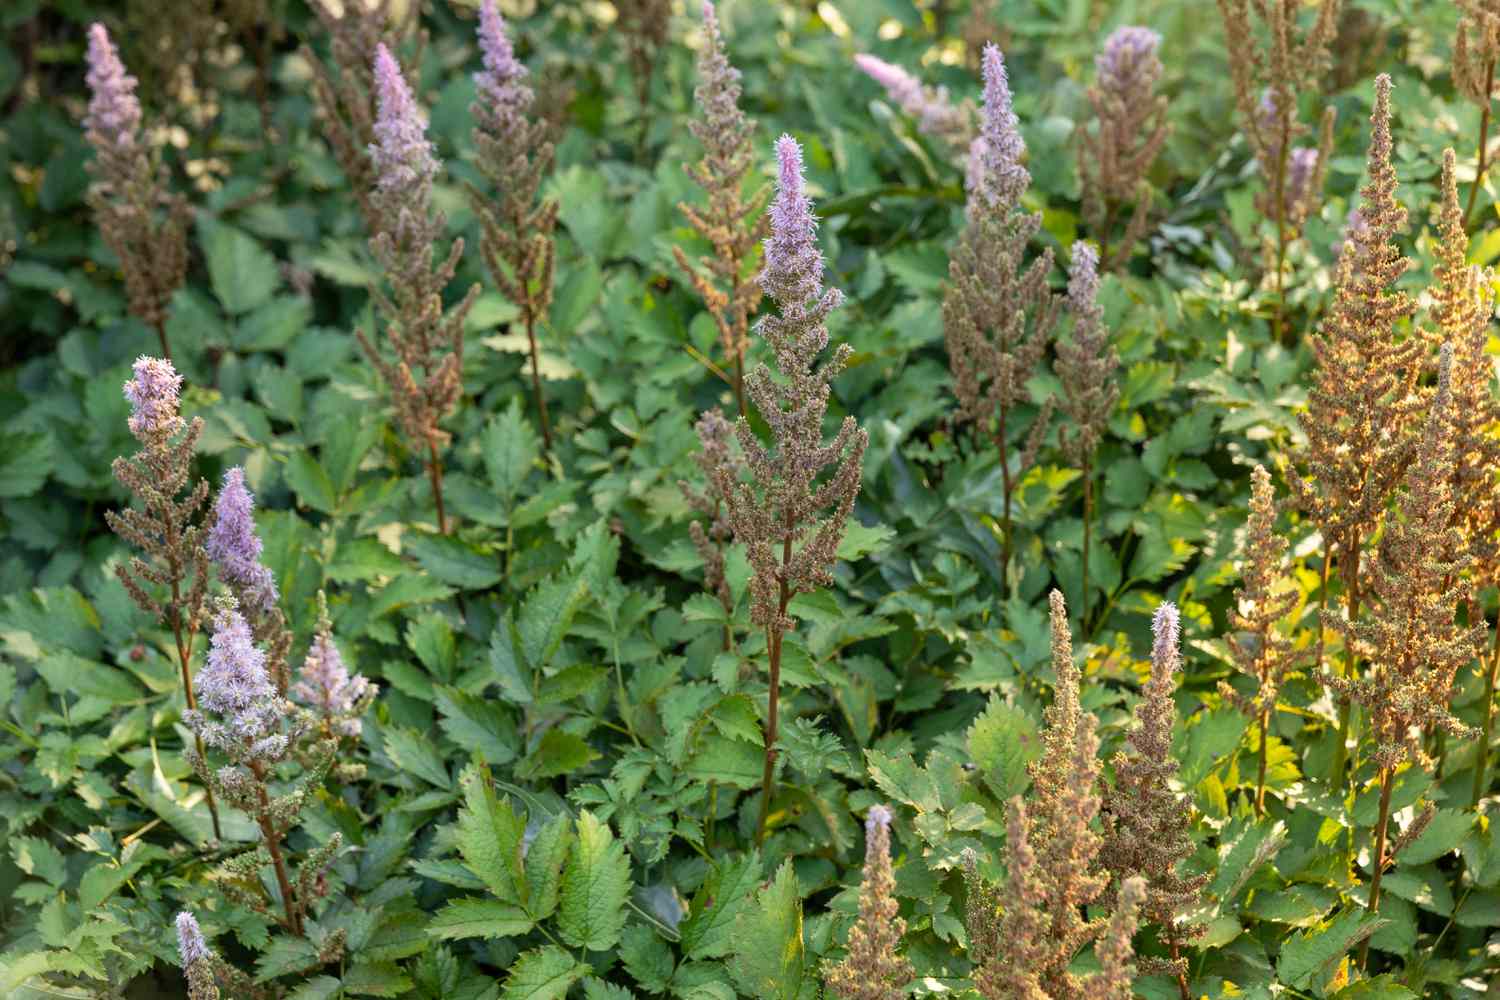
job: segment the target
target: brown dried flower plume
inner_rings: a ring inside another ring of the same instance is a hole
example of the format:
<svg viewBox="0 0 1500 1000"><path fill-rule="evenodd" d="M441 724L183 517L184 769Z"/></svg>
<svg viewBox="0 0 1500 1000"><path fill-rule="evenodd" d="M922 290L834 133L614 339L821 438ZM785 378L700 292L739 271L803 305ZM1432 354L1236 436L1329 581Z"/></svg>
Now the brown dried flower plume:
<svg viewBox="0 0 1500 1000"><path fill-rule="evenodd" d="M870 808L866 823L866 855L860 892L860 910L858 920L850 930L846 958L827 970L826 981L829 989L844 1000L899 1000L906 995L905 987L915 975L910 961L896 954L907 924L899 916L899 905L894 895L895 884L890 857L890 810L881 804Z"/></svg>

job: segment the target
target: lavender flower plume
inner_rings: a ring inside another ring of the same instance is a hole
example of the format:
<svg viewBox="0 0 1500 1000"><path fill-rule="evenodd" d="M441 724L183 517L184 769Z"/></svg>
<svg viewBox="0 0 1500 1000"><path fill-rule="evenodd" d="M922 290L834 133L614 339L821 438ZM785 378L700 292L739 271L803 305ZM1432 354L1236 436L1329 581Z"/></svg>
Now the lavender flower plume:
<svg viewBox="0 0 1500 1000"><path fill-rule="evenodd" d="M197 920L189 911L182 911L177 915L175 923L178 940L179 954L184 968L207 959L210 953Z"/></svg>
<svg viewBox="0 0 1500 1000"><path fill-rule="evenodd" d="M278 591L272 572L260 562L263 544L256 534L253 518L254 498L245 485L243 468L236 466L225 472L221 491L214 507L214 521L204 545L210 557L218 566L220 577L234 588L244 604L253 604L258 611L269 611L278 601Z"/></svg>
<svg viewBox="0 0 1500 1000"><path fill-rule="evenodd" d="M104 26L96 22L90 27L87 54L88 70L86 80L92 94L85 122L86 127L118 150L131 150L138 144L137 132L142 118L141 106L135 92L139 81L127 72Z"/></svg>
<svg viewBox="0 0 1500 1000"><path fill-rule="evenodd" d="M516 58L505 24L494 0L483 0L480 6L478 37L484 69L473 77L481 98L519 114L524 113L533 101L533 91L522 82L528 71Z"/></svg>
<svg viewBox="0 0 1500 1000"><path fill-rule="evenodd" d="M855 66L886 90L887 96L907 114L916 119L918 132L946 141L961 152L970 142L973 134L968 107L953 104L945 88L924 86L919 79L905 69L869 54L861 53L854 56Z"/></svg>
<svg viewBox="0 0 1500 1000"><path fill-rule="evenodd" d="M361 674L351 676L332 635L325 616L310 647L302 668L299 681L292 689L296 698L334 719L334 726L340 734L353 737L360 734L363 723L356 717L351 717L372 692L371 682Z"/></svg>
<svg viewBox="0 0 1500 1000"><path fill-rule="evenodd" d="M1154 640L1152 653L1153 663L1175 665L1178 656L1180 632L1180 613L1175 604L1169 601L1160 604L1153 616L1152 629Z"/></svg>
<svg viewBox="0 0 1500 1000"><path fill-rule="evenodd" d="M1284 195L1289 213L1297 211L1299 205L1314 194L1313 183L1319 169L1320 155L1317 149L1309 147L1298 147L1290 153L1284 189Z"/></svg>
<svg viewBox="0 0 1500 1000"><path fill-rule="evenodd" d="M891 811L888 806L877 804L869 809L866 818L866 824L867 835L873 835L877 828L888 829L893 819Z"/></svg>
<svg viewBox="0 0 1500 1000"><path fill-rule="evenodd" d="M990 43L985 46L982 58L983 94L984 98L981 132L983 143L984 181L979 190L988 200L1010 208L1017 205L1030 182L1030 174L1020 163L1026 151L1013 105L1003 57L997 45Z"/></svg>
<svg viewBox="0 0 1500 1000"><path fill-rule="evenodd" d="M425 203L427 190L438 171L438 165L425 134L426 120L406 83L399 65L383 43L376 48L373 67L378 113L373 128L376 140L369 148L377 177L377 189L386 194L411 197L418 192Z"/></svg>
<svg viewBox="0 0 1500 1000"><path fill-rule="evenodd" d="M226 605L216 616L206 663L198 675L198 702L203 709L220 717L223 726L203 725L205 742L224 748L232 740L244 743L259 739L273 727L277 713L275 689L267 673L264 653L255 645L248 622L232 605Z"/></svg>
<svg viewBox="0 0 1500 1000"><path fill-rule="evenodd" d="M1149 93L1161 74L1162 67L1157 55L1161 40L1160 34L1147 28L1136 26L1122 26L1110 35L1095 61L1098 84L1102 89L1116 93L1141 92Z"/></svg>
<svg viewBox="0 0 1500 1000"><path fill-rule="evenodd" d="M922 85L918 79L903 68L867 53L859 53L854 56L855 66L885 89L889 97L905 110L910 111L921 106L923 96Z"/></svg>
<svg viewBox="0 0 1500 1000"><path fill-rule="evenodd" d="M811 209L811 201L804 189L802 147L789 135L783 134L776 143L779 172L778 192L770 208L771 233L764 243L764 268L759 279L763 289L783 307L803 307L822 292L823 257L816 243L817 223ZM827 309L835 308L841 300L841 292L831 288L823 298L832 300Z"/></svg>
<svg viewBox="0 0 1500 1000"><path fill-rule="evenodd" d="M125 397L132 405L132 414L128 419L128 426L132 434L144 444L162 443L184 425L179 413L179 394L183 380L169 360L140 356L133 366L133 378L124 383L123 389Z"/></svg>

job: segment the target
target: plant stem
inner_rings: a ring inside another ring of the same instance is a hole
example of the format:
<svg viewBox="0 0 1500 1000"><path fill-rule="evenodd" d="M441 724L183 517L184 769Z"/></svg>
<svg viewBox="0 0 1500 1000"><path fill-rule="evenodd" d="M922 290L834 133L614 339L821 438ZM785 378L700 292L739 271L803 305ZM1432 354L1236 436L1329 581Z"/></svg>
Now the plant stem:
<svg viewBox="0 0 1500 1000"><path fill-rule="evenodd" d="M1257 817L1263 817L1265 813L1264 802L1267 767L1267 745L1270 707L1262 708L1259 719L1259 728L1260 742L1259 746L1257 787L1255 801L1255 810Z"/></svg>
<svg viewBox="0 0 1500 1000"><path fill-rule="evenodd" d="M778 737L779 687L784 621L791 594L785 579L785 569L790 562L792 541L789 534L784 541L778 613L775 620L767 626L769 666L769 692L762 794L756 837L757 846L764 843L774 782L774 772L776 757L775 745Z"/></svg>
<svg viewBox="0 0 1500 1000"><path fill-rule="evenodd" d="M1085 629L1089 614L1090 580L1090 546L1092 511L1092 478L1091 474L1092 456L1087 454L1083 459L1084 503L1081 586L1081 601L1082 613L1079 624Z"/></svg>
<svg viewBox="0 0 1500 1000"><path fill-rule="evenodd" d="M1180 945L1174 928L1169 928L1165 930L1168 937L1170 958L1173 964L1177 969L1176 978L1180 995L1180 1000L1193 1000L1189 987L1183 962L1180 955Z"/></svg>
<svg viewBox="0 0 1500 1000"><path fill-rule="evenodd" d="M265 785L265 766L258 761L252 761L250 767L256 779L256 788L259 805L257 821L273 864L286 915L285 925L287 930L300 936L304 933L299 909L293 898L292 890L280 844L281 838L270 818L270 804Z"/></svg>
<svg viewBox="0 0 1500 1000"><path fill-rule="evenodd" d="M442 472L441 463L434 440L429 436L427 443L429 455L428 470L437 514L439 531L443 535L449 534L449 525L446 517L442 487Z"/></svg>
<svg viewBox="0 0 1500 1000"><path fill-rule="evenodd" d="M1370 887L1367 909L1370 913L1378 915L1382 878L1385 865L1385 852L1394 772L1389 768L1382 768L1380 772L1381 790L1372 861L1373 872ZM1369 940L1367 936L1361 944L1358 964L1361 969L1365 968L1368 956Z"/></svg>
<svg viewBox="0 0 1500 1000"><path fill-rule="evenodd" d="M1360 561L1359 535L1357 531L1351 533L1341 571L1345 588L1347 617L1352 626L1357 617L1359 608L1359 596L1358 581ZM1346 763L1351 763L1346 747L1349 734L1352 707L1348 698L1341 698L1340 703L1338 738L1333 765L1332 783L1336 786L1341 784ZM1352 645L1346 641L1345 652L1345 677L1352 680L1355 674L1355 653Z"/></svg>
<svg viewBox="0 0 1500 1000"><path fill-rule="evenodd" d="M172 359L168 340L163 321L158 319L154 325L154 328L158 335L163 358L170 362Z"/></svg>
<svg viewBox="0 0 1500 1000"><path fill-rule="evenodd" d="M1322 562L1319 595L1319 626L1314 668L1314 676L1321 674L1325 647L1326 630L1325 626L1328 604L1327 598L1330 569L1332 562L1332 550L1325 545Z"/></svg>
<svg viewBox="0 0 1500 1000"><path fill-rule="evenodd" d="M1487 770L1489 747L1493 729L1494 705L1497 672L1500 668L1500 622L1498 620L1486 675L1484 716L1474 776L1471 805L1477 810L1480 801L1487 788L1486 774Z"/></svg>
<svg viewBox="0 0 1500 1000"><path fill-rule="evenodd" d="M532 372L533 390L544 440L544 448L549 454L552 449L552 438L548 413L540 381L538 349L535 328L535 316L531 305L529 302L525 309L525 324L528 340Z"/></svg>
<svg viewBox="0 0 1500 1000"><path fill-rule="evenodd" d="M1289 152L1291 121L1291 109L1279 109L1281 134L1273 187L1277 236L1277 255L1275 273L1275 284L1276 298L1273 317L1273 329L1276 342L1282 343L1284 336L1284 268L1287 246L1285 216L1285 178Z"/></svg>
<svg viewBox="0 0 1500 1000"><path fill-rule="evenodd" d="M1490 96L1494 88L1496 63L1492 58L1486 65L1486 87L1485 104L1482 112L1478 145L1476 175L1467 201L1462 223L1467 230L1470 216L1476 204L1477 193L1482 183L1483 177L1488 165L1488 135L1491 113L1491 101Z"/></svg>
<svg viewBox="0 0 1500 1000"><path fill-rule="evenodd" d="M1008 462L1007 441L1007 424L1008 408L1003 402L998 409L998 426L994 440L999 457L1002 475L1003 508L1002 515L1002 555L1000 569L1002 596L1008 596L1009 581L1008 575L1012 546L1011 495L1012 489L1012 480Z"/></svg>
<svg viewBox="0 0 1500 1000"><path fill-rule="evenodd" d="M172 627L179 658L181 674L187 705L190 710L197 711L197 705L190 672L190 661L194 635L191 630L184 641L181 607L180 584L174 573L172 584ZM204 788L210 813L213 832L216 840L222 840L222 830L212 787L205 783ZM206 749L201 735L195 734L195 748L200 760L206 761Z"/></svg>

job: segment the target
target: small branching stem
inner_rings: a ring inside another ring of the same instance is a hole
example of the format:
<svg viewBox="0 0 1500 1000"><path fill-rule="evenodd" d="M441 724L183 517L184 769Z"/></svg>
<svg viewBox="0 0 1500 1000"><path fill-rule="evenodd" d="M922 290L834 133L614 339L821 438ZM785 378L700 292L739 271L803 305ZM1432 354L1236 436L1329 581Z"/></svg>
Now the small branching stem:
<svg viewBox="0 0 1500 1000"><path fill-rule="evenodd" d="M1000 463L1002 475L1002 552L1000 570L1002 596L1007 596L1009 588L1009 570L1012 548L1012 522L1011 513L1012 477L1008 459L1007 438L1007 427L1008 407L1002 402L998 409L998 425L994 439Z"/></svg>
<svg viewBox="0 0 1500 1000"><path fill-rule="evenodd" d="M536 319L532 306L528 303L525 310L525 322L531 362L533 390L543 437L545 450L550 454L552 447L552 436L546 403L541 384L539 370L539 359L536 332Z"/></svg>
<svg viewBox="0 0 1500 1000"><path fill-rule="evenodd" d="M442 471L441 460L436 447L435 441L429 436L427 443L429 456L428 461L428 471L437 514L439 531L443 535L449 534L449 526L445 511L445 507L442 486Z"/></svg>
<svg viewBox="0 0 1500 1000"><path fill-rule="evenodd" d="M1476 203L1477 194L1488 166L1488 133L1491 115L1491 96L1495 81L1496 62L1492 59L1486 63L1486 80L1485 103L1482 113L1478 141L1476 173L1467 202L1463 218L1463 224L1466 230Z"/></svg>
<svg viewBox="0 0 1500 1000"><path fill-rule="evenodd" d="M1090 585L1090 544L1093 500L1092 481L1092 455L1087 455L1083 458L1084 502L1081 579L1081 611L1080 624L1086 635L1089 613Z"/></svg>
<svg viewBox="0 0 1500 1000"><path fill-rule="evenodd" d="M1352 624L1357 619L1360 601L1359 586L1360 554L1360 537L1356 530L1346 546L1344 564L1341 569L1345 590L1347 617ZM1336 786L1341 784L1346 763L1351 763L1348 756L1347 747L1351 721L1352 707L1350 700L1346 697L1340 699L1338 740L1335 751L1331 781ZM1346 643L1344 676L1350 680L1354 680L1356 665L1356 654L1351 644Z"/></svg>
<svg viewBox="0 0 1500 1000"><path fill-rule="evenodd" d="M1498 620L1485 678L1484 715L1478 749L1478 755L1475 765L1471 804L1477 810L1479 803L1487 789L1487 773L1489 748L1493 730L1494 700L1498 670L1500 670L1500 622Z"/></svg>
<svg viewBox="0 0 1500 1000"><path fill-rule="evenodd" d="M774 784L779 715L779 686L784 625L791 594L786 582L786 569L791 559L792 536L788 535L783 544L782 577L780 585L778 612L774 621L767 626L769 669L769 689L762 793L756 838L757 846L764 843Z"/></svg>
<svg viewBox="0 0 1500 1000"><path fill-rule="evenodd" d="M153 325L158 336L163 357L168 363L172 361L168 338L165 329L163 320L158 318Z"/></svg>
<svg viewBox="0 0 1500 1000"><path fill-rule="evenodd" d="M1265 813L1265 808L1264 804L1267 768L1267 746L1271 706L1266 706L1261 711L1258 722L1259 732L1258 774L1255 801L1255 811L1257 817L1263 817Z"/></svg>
<svg viewBox="0 0 1500 1000"><path fill-rule="evenodd" d="M190 710L197 711L197 703L191 677L190 664L194 635L192 631L188 632L185 639L181 610L180 585L174 568L172 611L172 626L179 659L182 680L187 705ZM211 787L205 783L206 802L209 808L214 836L217 840L222 840L222 831L215 798ZM195 748L200 760L206 760L206 749L201 736L195 734Z"/></svg>
<svg viewBox="0 0 1500 1000"><path fill-rule="evenodd" d="M1385 852L1394 774L1391 768L1385 767L1380 770L1381 788L1377 821L1374 833L1374 845L1371 860L1372 872L1367 909L1372 914L1378 914L1383 872L1386 865ZM1369 940L1367 936L1361 944L1358 964L1361 969L1366 968L1369 946Z"/></svg>
<svg viewBox="0 0 1500 1000"><path fill-rule="evenodd" d="M259 806L257 820L274 868L285 911L284 927L290 932L300 936L304 934L299 908L296 904L281 847L281 835L276 829L271 818L269 797L266 791L266 770L264 764L252 760L250 767L255 777Z"/></svg>

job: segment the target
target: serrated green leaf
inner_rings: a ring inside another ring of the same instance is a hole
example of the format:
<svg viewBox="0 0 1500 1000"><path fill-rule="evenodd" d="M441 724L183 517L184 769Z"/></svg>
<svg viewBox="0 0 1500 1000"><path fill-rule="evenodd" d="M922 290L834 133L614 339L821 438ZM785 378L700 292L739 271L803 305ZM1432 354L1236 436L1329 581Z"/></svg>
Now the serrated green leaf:
<svg viewBox="0 0 1500 1000"><path fill-rule="evenodd" d="M502 901L520 906L525 902L525 883L522 855L524 824L515 814L508 800L498 799L484 772L469 769L461 779L465 803L458 816L458 847L466 866Z"/></svg>
<svg viewBox="0 0 1500 1000"><path fill-rule="evenodd" d="M35 493L42 486L54 464L52 459L53 443L50 435L43 432L35 433L18 432L14 433L0 433L0 498L25 497Z"/></svg>
<svg viewBox="0 0 1500 1000"><path fill-rule="evenodd" d="M434 687L434 703L441 714L438 721L445 734L463 749L480 757L484 763L492 765L504 764L515 759L518 737L514 721L500 704L465 693L455 687Z"/></svg>
<svg viewBox="0 0 1500 1000"><path fill-rule="evenodd" d="M226 312L234 316L247 312L268 301L280 283L280 274L275 258L252 237L237 229L203 216L199 226L200 240L215 295Z"/></svg>
<svg viewBox="0 0 1500 1000"><path fill-rule="evenodd" d="M534 667L546 665L561 643L587 596L587 584L582 578L545 581L528 594L517 619L517 628L525 661Z"/></svg>
<svg viewBox="0 0 1500 1000"><path fill-rule="evenodd" d="M566 995L572 985L589 973L589 967L577 961L564 950L553 944L520 955L512 965L505 983L503 1000L559 1000Z"/></svg>
<svg viewBox="0 0 1500 1000"><path fill-rule="evenodd" d="M493 555L482 552L457 538L445 535L408 535L405 544L427 573L438 580L464 590L480 590L492 586L500 580L501 574L497 559Z"/></svg>
<svg viewBox="0 0 1500 1000"><path fill-rule="evenodd" d="M494 939L528 933L535 924L520 906L498 900L471 897L452 901L435 913L427 928L427 933L434 937L447 940L474 938Z"/></svg>
<svg viewBox="0 0 1500 1000"><path fill-rule="evenodd" d="M1401 866L1420 865L1433 861L1459 848L1474 828L1474 813L1456 809L1444 808L1437 810L1429 824L1420 835L1402 850L1396 859Z"/></svg>
<svg viewBox="0 0 1500 1000"><path fill-rule="evenodd" d="M753 894L761 879L761 858L756 850L746 856L728 861L713 870L693 898L688 914L679 925L682 952L690 959L716 958L728 954L732 949L732 931L738 917L752 901Z"/></svg>
<svg viewBox="0 0 1500 1000"><path fill-rule="evenodd" d="M935 812L941 808L941 798L936 784L930 774L917 766L909 754L893 756L874 750L866 750L866 758L870 776L879 788L898 801L924 812Z"/></svg>
<svg viewBox="0 0 1500 1000"><path fill-rule="evenodd" d="M414 774L431 784L446 790L452 788L452 780L436 747L418 730L395 727L383 728L386 753L401 770Z"/></svg>
<svg viewBox="0 0 1500 1000"><path fill-rule="evenodd" d="M346 994L356 996L398 997L411 988L411 982L394 963L376 962L358 962L343 976L342 985Z"/></svg>
<svg viewBox="0 0 1500 1000"><path fill-rule="evenodd" d="M618 941L625 919L625 906L630 890L630 866L623 849L607 825L601 822L590 812L584 810L577 820L577 836L563 876L558 927L565 943L590 950L603 951L613 947Z"/></svg>
<svg viewBox="0 0 1500 1000"><path fill-rule="evenodd" d="M1296 989L1320 988L1333 973L1338 962L1354 947L1381 927L1385 921L1361 909L1348 909L1336 916L1326 927L1294 934L1284 942L1277 960L1277 975L1282 982Z"/></svg>
<svg viewBox="0 0 1500 1000"><path fill-rule="evenodd" d="M495 416L486 424L481 443L486 468L491 486L507 509L513 505L525 480L534 467L540 455L540 440L522 413L520 399L514 399L508 408Z"/></svg>
<svg viewBox="0 0 1500 1000"><path fill-rule="evenodd" d="M297 496L303 505L323 513L333 513L337 507L337 497L333 483L317 459L307 450L298 450L288 457L283 469L283 474L288 486Z"/></svg>
<svg viewBox="0 0 1500 1000"><path fill-rule="evenodd" d="M560 812L540 828L526 853L525 870L528 892L527 911L533 919L539 922L551 915L556 910L559 900L563 870L574 841L572 827L567 814Z"/></svg>
<svg viewBox="0 0 1500 1000"><path fill-rule="evenodd" d="M1007 801L1013 796L1023 793L1030 784L1026 766L1039 756L1040 740L1036 724L1029 714L1014 706L1004 704L998 697L992 696L985 710L969 728L966 739L971 760L978 767L982 779L999 801Z"/></svg>
<svg viewBox="0 0 1500 1000"><path fill-rule="evenodd" d="M579 770L600 757L599 753L580 737L573 733L553 728L546 733L531 754L526 757L516 769L519 776L534 780L554 777Z"/></svg>
<svg viewBox="0 0 1500 1000"><path fill-rule="evenodd" d="M868 527L851 518L847 523L844 535L840 540L837 551L838 559L851 562L864 556L887 548L896 536L896 532L888 526L879 524Z"/></svg>
<svg viewBox="0 0 1500 1000"><path fill-rule="evenodd" d="M736 921L733 936L733 957L729 964L730 972L741 991L762 1000L794 1000L799 996L807 969L802 930L802 908L800 890L791 862L787 860L778 870L770 885L757 894L753 903L744 910Z"/></svg>
<svg viewBox="0 0 1500 1000"><path fill-rule="evenodd" d="M300 984L290 996L288 1000L328 1000L339 995L342 987L340 980L332 976L320 975L307 980Z"/></svg>

